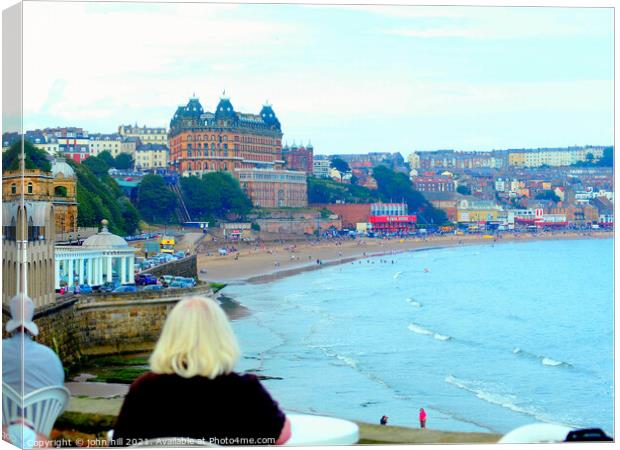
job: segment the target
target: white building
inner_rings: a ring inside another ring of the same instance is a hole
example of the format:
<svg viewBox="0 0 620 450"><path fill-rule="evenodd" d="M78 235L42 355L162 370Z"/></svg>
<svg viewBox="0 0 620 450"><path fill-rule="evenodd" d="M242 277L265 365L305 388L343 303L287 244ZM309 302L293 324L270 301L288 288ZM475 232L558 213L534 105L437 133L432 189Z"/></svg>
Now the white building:
<svg viewBox="0 0 620 450"><path fill-rule="evenodd" d="M498 178L499 179L495 180L495 190L498 192L505 192L506 190L506 183L504 179Z"/></svg>
<svg viewBox="0 0 620 450"><path fill-rule="evenodd" d="M313 175L319 178L329 178L330 163L331 164L330 160L326 159L313 159Z"/></svg>
<svg viewBox="0 0 620 450"><path fill-rule="evenodd" d="M55 247L55 289L59 289L63 285L87 284L91 286L99 286L107 282L118 280L120 284L134 284L135 255L136 249L132 247L121 237L110 233L107 228L108 221L104 219L102 223L102 231L86 239L81 246L64 246L60 245Z"/></svg>
<svg viewBox="0 0 620 450"><path fill-rule="evenodd" d="M89 147L91 155L96 156L102 152L107 151L115 158L121 151L121 146L123 139L121 135L117 133L112 134L91 134L89 137Z"/></svg>

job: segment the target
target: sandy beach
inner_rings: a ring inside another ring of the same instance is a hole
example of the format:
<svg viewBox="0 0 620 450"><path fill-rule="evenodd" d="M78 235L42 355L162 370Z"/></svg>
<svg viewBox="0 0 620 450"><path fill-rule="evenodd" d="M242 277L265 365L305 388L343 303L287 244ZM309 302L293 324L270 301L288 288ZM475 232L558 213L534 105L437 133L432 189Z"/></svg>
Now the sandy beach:
<svg viewBox="0 0 620 450"><path fill-rule="evenodd" d="M210 247L204 246L198 248L198 260L199 278L205 281L232 283L244 282L261 283L296 274L303 271L319 269L326 266L350 262L361 258L419 250L454 246L483 244L492 245L510 242L524 242L532 240L613 238L613 232L597 231L587 232L542 232L534 234L526 233L505 233L497 237L484 237L480 235L450 235L430 236L426 238L386 239L373 239L305 241L261 244L243 242L239 243L210 243ZM219 256L216 249L220 246L233 246L237 249L225 256Z"/></svg>

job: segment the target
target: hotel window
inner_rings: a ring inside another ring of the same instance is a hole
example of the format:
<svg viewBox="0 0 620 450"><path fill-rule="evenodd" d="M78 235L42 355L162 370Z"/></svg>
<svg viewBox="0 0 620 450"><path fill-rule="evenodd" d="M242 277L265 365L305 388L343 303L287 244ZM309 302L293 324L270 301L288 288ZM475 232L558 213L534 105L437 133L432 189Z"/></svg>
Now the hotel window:
<svg viewBox="0 0 620 450"><path fill-rule="evenodd" d="M16 184L12 184L11 187L11 192L12 194L16 194Z"/></svg>
<svg viewBox="0 0 620 450"><path fill-rule="evenodd" d="M33 186L31 182L29 182L27 186L27 192L30 194L34 193L33 192Z"/></svg>

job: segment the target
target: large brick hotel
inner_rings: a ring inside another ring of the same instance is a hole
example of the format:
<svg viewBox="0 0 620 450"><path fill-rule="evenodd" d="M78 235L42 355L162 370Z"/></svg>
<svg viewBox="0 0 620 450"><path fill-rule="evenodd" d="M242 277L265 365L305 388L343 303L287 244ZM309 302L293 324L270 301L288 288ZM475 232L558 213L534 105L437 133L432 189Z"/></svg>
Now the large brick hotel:
<svg viewBox="0 0 620 450"><path fill-rule="evenodd" d="M283 169L285 162L282 158L282 134L280 122L270 105L264 105L259 114L243 113L235 111L229 99L222 97L219 102L214 113L205 111L197 98L191 98L185 107L179 105L170 123L169 142L170 150L169 163L171 168L183 176L193 175L198 176L208 172L222 170L230 173L238 179L242 187L250 197L254 205L261 207L307 207L306 173Z"/></svg>

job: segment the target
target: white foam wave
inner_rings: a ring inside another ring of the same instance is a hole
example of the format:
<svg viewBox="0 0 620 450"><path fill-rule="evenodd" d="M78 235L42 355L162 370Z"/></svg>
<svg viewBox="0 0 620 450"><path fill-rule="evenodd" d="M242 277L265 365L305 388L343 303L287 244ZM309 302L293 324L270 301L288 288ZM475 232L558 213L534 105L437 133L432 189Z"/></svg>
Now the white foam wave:
<svg viewBox="0 0 620 450"><path fill-rule="evenodd" d="M452 339L451 337L446 335L442 335L438 333L434 333L433 337L438 340L443 341L447 341Z"/></svg>
<svg viewBox="0 0 620 450"><path fill-rule="evenodd" d="M396 273L395 273L393 277L393 279L398 279L401 275L404 272L400 271Z"/></svg>
<svg viewBox="0 0 620 450"><path fill-rule="evenodd" d="M571 367L573 366L569 363L558 360L545 355L537 355L533 353L525 351L517 347L512 350L513 354L521 355L528 358L538 360L542 365L552 367Z"/></svg>
<svg viewBox="0 0 620 450"><path fill-rule="evenodd" d="M420 307L422 306L421 303L418 302L411 298L408 298L406 299L407 303L408 303L415 307Z"/></svg>
<svg viewBox="0 0 620 450"><path fill-rule="evenodd" d="M334 356L339 360L346 364L348 366L353 368L357 368L357 361L352 358L345 356L337 354Z"/></svg>
<svg viewBox="0 0 620 450"><path fill-rule="evenodd" d="M519 399L515 396L507 393L497 392L498 388L492 386L484 385L484 383L477 382L458 379L452 375L448 375L445 379L446 383L451 384L461 389L471 393L481 400L497 405L515 412L524 414L534 418L542 422L551 423L555 423L571 427L577 426L565 418L559 421L558 418L551 417L533 407L527 407L519 403Z"/></svg>
<svg viewBox="0 0 620 450"><path fill-rule="evenodd" d="M430 335L434 334L433 332L429 330L411 323L408 327L409 330L418 334L426 335Z"/></svg>
<svg viewBox="0 0 620 450"><path fill-rule="evenodd" d="M441 341L447 341L452 339L452 337L447 335L443 335L415 324L409 324L408 327L409 330L418 334L431 336L435 339Z"/></svg>
<svg viewBox="0 0 620 450"><path fill-rule="evenodd" d="M565 364L563 365L567 364L561 361L558 361L548 357L542 357L541 362L543 365L552 366L559 366Z"/></svg>

